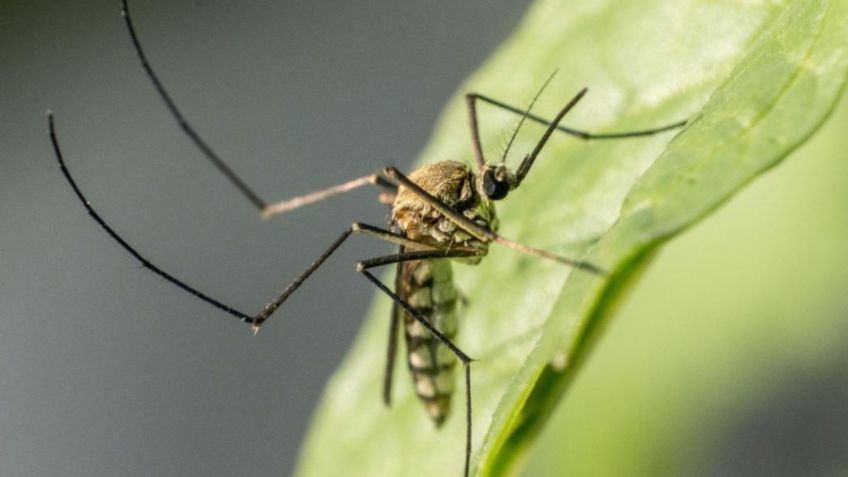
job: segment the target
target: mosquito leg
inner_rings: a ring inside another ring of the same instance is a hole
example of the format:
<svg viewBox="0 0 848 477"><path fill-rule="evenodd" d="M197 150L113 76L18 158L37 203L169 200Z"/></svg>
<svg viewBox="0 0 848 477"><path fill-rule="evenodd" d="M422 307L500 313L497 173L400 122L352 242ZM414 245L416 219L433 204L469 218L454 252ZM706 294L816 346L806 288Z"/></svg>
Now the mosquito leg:
<svg viewBox="0 0 848 477"><path fill-rule="evenodd" d="M398 331L399 327L400 317L398 304L393 300L390 320L389 337L387 347L386 363L384 371L383 392L383 401L386 406L390 406L391 402L393 373L397 352ZM395 290L400 289L402 278L400 263L397 264L395 276ZM406 249L402 244L398 248L398 254L406 253Z"/></svg>
<svg viewBox="0 0 848 477"><path fill-rule="evenodd" d="M470 234L485 242L495 242L523 253L554 261L579 268L595 274L605 274L604 270L590 263L559 256L553 253L518 243L502 236L496 232L469 219L427 192L393 167L387 167L384 172L388 177L398 181L403 186L409 189L426 202Z"/></svg>
<svg viewBox="0 0 848 477"><path fill-rule="evenodd" d="M419 248L430 248L431 250L418 250L404 254L415 257L430 257L435 253L439 252L441 256L448 257L459 256L458 253L468 253L468 249L457 249L449 251L434 250L429 246L412 240L390 231L364 224L354 223L347 229L311 264L287 286L283 289L277 297L266 305L259 314L254 317L253 324L254 332L258 331L259 327L308 279L310 275L322 265L351 234L356 233L367 235L392 243ZM416 258L407 258L411 260ZM396 263L389 261L388 263Z"/></svg>
<svg viewBox="0 0 848 477"><path fill-rule="evenodd" d="M556 127L562 119L580 100L588 92L587 88L583 88L563 107L550 124L530 154L523 159L515 173L515 181L513 188L518 188L521 182L529 171L538 155L552 134Z"/></svg>
<svg viewBox="0 0 848 477"><path fill-rule="evenodd" d="M460 258L478 256L482 253L474 249L462 247L454 247L450 249L442 249L409 251L405 251L400 253L362 260L357 263L357 271L361 272L371 268L408 261L445 258Z"/></svg>
<svg viewBox="0 0 848 477"><path fill-rule="evenodd" d="M352 225L355 233L379 239L387 242L406 247L413 250L435 250L436 248L431 245L413 240L403 235L371 225L357 222Z"/></svg>
<svg viewBox="0 0 848 477"><path fill-rule="evenodd" d="M478 256L481 252L471 249L458 247L448 250L440 249L432 250L406 251L402 246L399 253L360 261L357 265L357 270L361 272L374 267L414 260L446 258L454 258ZM398 320L397 303L393 301L393 307L390 325L387 359L384 377L383 395L384 403L389 406L391 399L391 392L392 374L396 352ZM396 274L395 290L398 286L397 280L400 275Z"/></svg>
<svg viewBox="0 0 848 477"><path fill-rule="evenodd" d="M446 258L455 258L476 256L481 255L479 251L472 249L459 247L448 250L443 249L406 251L402 246L399 253L363 260L357 263L357 271L362 272L370 268L414 260ZM383 398L385 404L389 406L391 399L392 374L396 352L398 320L397 303L393 301L393 307L390 325L387 359L384 377ZM395 289L398 290L398 281L400 274L396 274Z"/></svg>
<svg viewBox="0 0 848 477"><path fill-rule="evenodd" d="M415 260L469 257L481 255L479 251L471 249L459 249L455 248L448 250L431 250L407 252L403 250L396 254L378 257L357 262L357 271L363 274L382 291L391 297L395 306L400 306L407 313L427 328L435 337L452 351L463 364L465 373L466 399L466 432L465 475L468 475L469 470L471 447L471 407L470 364L473 360L466 355L445 336L438 331L429 321L421 316L408 304L370 273L366 270L375 267ZM387 373L384 382L384 401L388 404L390 395L391 377L390 373L391 369L387 364ZM398 319L398 314L393 312L391 336L396 339L397 332L394 328ZM394 350L390 338L390 363L393 364L394 358Z"/></svg>
<svg viewBox="0 0 848 477"><path fill-rule="evenodd" d="M122 0L122 13L130 38L144 70L171 114L177 121L181 129L202 153L253 206L257 208L265 218L291 211L302 206L316 202L355 189L364 185L377 185L391 189L396 186L375 175L360 177L332 187L283 201L271 204L266 203L239 175L234 172L189 123L168 92L154 70L143 49L133 24L127 0Z"/></svg>
<svg viewBox="0 0 848 477"><path fill-rule="evenodd" d="M383 401L386 406L390 406L391 402L393 374L394 364L396 359L399 324L399 317L397 305L394 301L393 303L390 321L389 336L387 350L387 357L384 372L383 389L382 391ZM397 282L395 287L397 290Z"/></svg>
<svg viewBox="0 0 848 477"><path fill-rule="evenodd" d="M407 313L432 333L434 337L447 347L463 364L465 376L466 414L466 442L464 472L464 476L468 477L470 468L472 416L471 386L470 365L473 360L460 349L414 309L379 280L365 268L358 267L360 272L379 289L385 293Z"/></svg>
<svg viewBox="0 0 848 477"><path fill-rule="evenodd" d="M586 140L592 140L615 139L653 135L682 127L687 124L687 120L683 120L655 128L641 130L606 133L592 133L559 125L555 126L558 131ZM551 121L538 116L527 111L507 104L487 96L476 93L470 93L466 96L474 99L471 100L479 100L494 106L516 114L523 115L531 120L546 126L550 125Z"/></svg>
<svg viewBox="0 0 848 477"><path fill-rule="evenodd" d="M472 138L473 151L478 171L482 171L486 162L483 154L479 132L478 120L477 118L475 97L471 95L466 95L466 104L468 113L469 127Z"/></svg>
<svg viewBox="0 0 848 477"><path fill-rule="evenodd" d="M220 310L233 316L244 322L252 324L255 331L316 269L352 234L361 234L419 250L433 250L431 246L420 243L393 232L364 224L354 223L347 229L302 273L273 300L266 305L261 312L255 315L250 315L211 297L194 288L155 265L143 256L107 224L103 218L97 213L76 183L65 163L55 130L53 114L48 111L49 136L58 162L65 178L89 214L109 236L145 267L162 278Z"/></svg>
<svg viewBox="0 0 848 477"><path fill-rule="evenodd" d="M213 298L193 288L151 263L132 247L107 224L93 208L88 200L79 188L66 166L55 131L53 113L48 111L49 134L53 148L63 174L73 190L91 217L106 231L109 236L134 257L146 268L173 284L211 305L248 323L253 323L254 318Z"/></svg>
<svg viewBox="0 0 848 477"><path fill-rule="evenodd" d="M469 127L472 137L473 150L479 173L482 173L486 163L482 150L476 108L476 100L480 96L474 93L470 93L465 96L469 119ZM558 71L554 71L536 94L525 112L519 112L522 116L520 121L509 140L502 156L502 161L505 160L508 153L520 129L524 122L529 116L530 110Z"/></svg>
<svg viewBox="0 0 848 477"><path fill-rule="evenodd" d="M210 162L259 210L265 209L266 204L220 157L202 138L187 121L169 94L153 69L143 50L132 21L127 0L122 0L122 14L125 20L126 26L134 47L145 71L168 109L177 121L182 130Z"/></svg>
<svg viewBox="0 0 848 477"><path fill-rule="evenodd" d="M359 187L367 185L376 185L382 187L387 190L390 195L397 191L397 186L388 181L378 174L371 174L345 182L341 184L300 196L266 205L261 212L263 218L267 219L277 215L283 214L312 203L318 202L333 196L348 192ZM384 200L381 193L381 202L385 201Z"/></svg>

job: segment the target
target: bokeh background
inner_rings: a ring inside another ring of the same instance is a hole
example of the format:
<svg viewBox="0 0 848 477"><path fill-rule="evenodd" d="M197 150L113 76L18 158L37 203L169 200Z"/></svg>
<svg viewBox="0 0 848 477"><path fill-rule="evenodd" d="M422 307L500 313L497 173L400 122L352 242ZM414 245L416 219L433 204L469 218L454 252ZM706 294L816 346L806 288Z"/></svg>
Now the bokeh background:
<svg viewBox="0 0 848 477"><path fill-rule="evenodd" d="M189 283L240 308L255 311L354 219L381 224L387 211L365 190L264 223L179 132L142 72L123 27L117 0L63 3L3 1L0 14L0 270L0 475L285 475L292 469L301 438L326 377L343 357L374 291L353 271L353 262L386 249L363 238L347 244L255 338L247 328L142 269L87 218L58 172L46 134L45 108L54 109L64 152L83 189L104 216L143 253ZM526 475L682 475L803 475L844 475L848 451L848 324L848 160L848 110L844 101L832 120L812 141L706 221L669 244L639 281L544 435ZM447 97L515 25L528 2L377 2L343 5L337 2L199 1L156 2L134 2L134 19L154 65L193 124L266 200L287 197L364 174L391 162L407 168L425 141Z"/></svg>
<svg viewBox="0 0 848 477"><path fill-rule="evenodd" d="M631 291L544 431L523 476L551 477L560 475L613 476L848 476L848 245L848 102L843 96L828 123L781 164L759 178L708 219L666 244Z"/></svg>
<svg viewBox="0 0 848 477"><path fill-rule="evenodd" d="M342 359L373 296L373 287L354 272L354 261L387 252L386 245L355 237L254 337L248 327L200 302L142 269L88 218L59 173L46 134L45 109L54 109L62 147L80 185L105 218L151 259L202 290L247 311L257 311L355 219L382 225L387 212L367 189L267 222L206 162L181 133L142 72L124 27L118 0L72 2L0 1L0 305L0 476L176 476L289 475L312 410L330 373ZM264 1L138 1L132 2L136 26L161 77L196 128L266 200L280 199L370 173L390 163L407 169L423 145L448 97L517 23L529 1L501 0L402 2Z"/></svg>

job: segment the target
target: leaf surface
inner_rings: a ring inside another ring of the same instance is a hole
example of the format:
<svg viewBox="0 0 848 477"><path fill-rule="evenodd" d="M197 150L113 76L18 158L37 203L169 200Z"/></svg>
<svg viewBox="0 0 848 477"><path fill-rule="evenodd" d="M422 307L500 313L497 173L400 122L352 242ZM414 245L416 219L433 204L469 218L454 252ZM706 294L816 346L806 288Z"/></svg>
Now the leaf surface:
<svg viewBox="0 0 848 477"><path fill-rule="evenodd" d="M578 272L494 246L480 266L455 266L456 281L470 303L461 310L459 346L478 361L473 364L474 428L474 468L477 475L512 475L520 469L530 445L570 384L623 294L660 245L705 216L807 139L825 121L842 89L848 66L848 5L838 0L754 1L581 1L550 0L537 2L514 34L459 92L476 91L515 105L524 106L552 70L561 70L534 111L551 118L580 87L589 86L590 92L564 122L569 126L599 132L643 129L691 117L686 130L650 138L585 142L559 134L549 142L527 179L498 209L503 235L525 243L590 261L609 271L604 277ZM390 305L388 298L380 296L352 350L328 386L302 453L297 475L461 475L464 440L463 396L455 396L453 413L442 428L435 429L412 392L402 358L395 374L395 395L392 407L386 410L379 399ZM473 163L463 102L460 95L452 99L422 159L426 163L450 158ZM517 121L515 116L480 104L482 141L489 160L496 160ZM513 167L534 145L543 128L525 125L507 161Z"/></svg>

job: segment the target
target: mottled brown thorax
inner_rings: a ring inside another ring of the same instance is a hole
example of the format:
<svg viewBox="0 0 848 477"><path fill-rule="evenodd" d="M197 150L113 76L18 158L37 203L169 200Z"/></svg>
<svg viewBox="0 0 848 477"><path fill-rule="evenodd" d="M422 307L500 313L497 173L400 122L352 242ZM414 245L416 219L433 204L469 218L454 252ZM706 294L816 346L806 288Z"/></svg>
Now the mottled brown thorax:
<svg viewBox="0 0 848 477"><path fill-rule="evenodd" d="M487 198L481 198L477 191L474 174L467 165L454 161L443 161L421 167L408 175L409 179L426 191L466 217L494 230L497 228L494 206ZM394 222L407 237L429 244L443 246L460 245L484 249L486 246L435 209L412 191L401 185L393 205L392 216Z"/></svg>

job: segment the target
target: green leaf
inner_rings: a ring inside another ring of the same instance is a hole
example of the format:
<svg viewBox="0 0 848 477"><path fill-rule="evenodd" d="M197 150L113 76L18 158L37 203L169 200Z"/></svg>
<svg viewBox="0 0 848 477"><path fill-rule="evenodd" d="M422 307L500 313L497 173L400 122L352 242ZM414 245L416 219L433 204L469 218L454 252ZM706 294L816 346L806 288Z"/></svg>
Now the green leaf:
<svg viewBox="0 0 848 477"><path fill-rule="evenodd" d="M523 475L530 477L589 476L818 475L848 475L845 402L848 395L848 333L846 285L848 278L848 161L844 160L848 145L848 96L843 96L832 118L782 166L755 182L719 212L665 246L619 310L575 382L537 440Z"/></svg>
<svg viewBox="0 0 848 477"><path fill-rule="evenodd" d="M524 463L528 448L568 387L626 290L662 243L704 217L763 171L773 166L812 134L830 113L843 86L848 66L848 5L840 0L752 1L538 1L515 33L460 91L474 90L513 104L525 104L553 69L561 70L535 111L550 118L581 86L590 86L589 94L565 121L570 126L597 131L642 129L690 117L690 125L672 141L673 132L650 138L585 143L565 136L553 138L525 182L499 208L502 234L521 242L591 261L611 272L604 277L589 275L494 246L479 267L456 265L456 280L470 303L461 313L460 347L477 360L473 366L475 472L479 475L512 475ZM435 429L412 392L408 373L401 364L395 374L395 396L392 408L384 409L379 398L390 304L382 295L350 354L328 386L301 456L297 475L461 475L464 440L461 394L455 398L455 410L442 428ZM462 100L453 98L423 158L428 162L454 158L471 163L470 142ZM517 119L512 115L480 105L481 127L487 156L495 159ZM525 126L508 163L514 167L521 153L528 152L541 133L541 127Z"/></svg>

